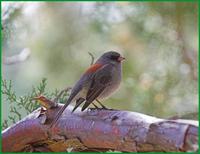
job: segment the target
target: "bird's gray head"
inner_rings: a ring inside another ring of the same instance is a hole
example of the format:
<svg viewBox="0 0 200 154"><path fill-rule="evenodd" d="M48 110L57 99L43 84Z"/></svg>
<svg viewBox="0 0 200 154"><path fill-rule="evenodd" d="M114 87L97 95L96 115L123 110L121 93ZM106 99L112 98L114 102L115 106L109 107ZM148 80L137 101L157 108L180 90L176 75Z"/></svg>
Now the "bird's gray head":
<svg viewBox="0 0 200 154"><path fill-rule="evenodd" d="M113 64L117 63L121 63L121 60L122 62L125 58L121 56L118 52L112 51L110 51L105 53L96 61L99 62L97 61L102 62L103 61L104 62L113 63Z"/></svg>

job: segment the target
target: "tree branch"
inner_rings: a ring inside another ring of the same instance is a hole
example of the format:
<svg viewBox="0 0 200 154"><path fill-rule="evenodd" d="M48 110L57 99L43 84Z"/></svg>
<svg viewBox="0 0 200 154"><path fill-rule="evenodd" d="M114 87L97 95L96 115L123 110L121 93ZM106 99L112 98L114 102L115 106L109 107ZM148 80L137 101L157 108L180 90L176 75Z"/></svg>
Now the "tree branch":
<svg viewBox="0 0 200 154"><path fill-rule="evenodd" d="M166 120L157 118L134 112L115 110L93 109L82 113L79 109L74 113L70 113L73 107L69 106L64 112L62 116L58 121L55 126L49 129L49 125L56 114L62 106L60 103L57 107L44 110L43 107L39 108L28 116L11 127L5 129L2 133L2 152L20 152L24 151L28 152L39 151L45 152L52 151L56 152L71 151L106 151L111 150L128 152L161 151L198 151L198 122L191 120Z"/></svg>

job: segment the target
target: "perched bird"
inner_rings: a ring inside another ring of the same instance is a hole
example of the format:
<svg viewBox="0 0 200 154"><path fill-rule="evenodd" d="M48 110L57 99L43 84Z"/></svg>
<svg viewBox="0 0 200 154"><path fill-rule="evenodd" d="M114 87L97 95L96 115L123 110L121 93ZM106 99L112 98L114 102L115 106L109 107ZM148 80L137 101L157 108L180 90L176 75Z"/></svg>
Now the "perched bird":
<svg viewBox="0 0 200 154"><path fill-rule="evenodd" d="M77 82L73 88L69 97L65 104L60 110L53 121L50 127L54 125L57 121L63 112L66 108L71 102L76 101L76 103L75 107L73 111L80 105L84 103L83 107L82 107L81 111L83 111L96 99L104 99L111 95L119 86L121 81L122 75L122 67L121 63L125 58L123 57L118 53L114 51L111 51L104 53L94 64L89 67Z"/></svg>

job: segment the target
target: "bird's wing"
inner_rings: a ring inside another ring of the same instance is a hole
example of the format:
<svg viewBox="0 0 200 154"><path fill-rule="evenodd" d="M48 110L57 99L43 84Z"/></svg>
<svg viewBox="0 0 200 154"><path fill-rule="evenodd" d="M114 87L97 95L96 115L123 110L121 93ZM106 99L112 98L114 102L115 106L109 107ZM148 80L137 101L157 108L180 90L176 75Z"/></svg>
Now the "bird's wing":
<svg viewBox="0 0 200 154"><path fill-rule="evenodd" d="M50 126L51 127L55 124L60 117L64 111L68 106L74 98L74 96L75 98L77 94L78 96L79 91L80 93L83 87L83 84L87 84L88 81L88 85L91 81L91 80L93 77L95 73L93 73L104 67L102 64L92 64L94 65L90 66L88 70L86 70L86 71L80 79L73 88L71 93L69 97L65 102L66 102L62 108L61 108L52 122ZM77 105L79 106L81 104L80 101ZM75 110L74 108L73 112Z"/></svg>
<svg viewBox="0 0 200 154"><path fill-rule="evenodd" d="M68 106L74 98L81 91L83 87L83 84L88 84L86 83L90 84L91 80L92 79L93 79L96 73L97 72L106 66L98 63L97 63L89 67L88 71L87 69L86 71L80 79L73 88L71 93L68 99L68 100L64 101L66 102L64 106L58 111L58 113L53 121L50 126L51 127L55 124L60 117L64 111Z"/></svg>
<svg viewBox="0 0 200 154"><path fill-rule="evenodd" d="M104 66L97 71L95 73L92 79L92 82L87 93L86 100L86 101L82 108L82 111L86 109L97 97L101 94L111 81L112 80L111 67L110 65L106 65Z"/></svg>

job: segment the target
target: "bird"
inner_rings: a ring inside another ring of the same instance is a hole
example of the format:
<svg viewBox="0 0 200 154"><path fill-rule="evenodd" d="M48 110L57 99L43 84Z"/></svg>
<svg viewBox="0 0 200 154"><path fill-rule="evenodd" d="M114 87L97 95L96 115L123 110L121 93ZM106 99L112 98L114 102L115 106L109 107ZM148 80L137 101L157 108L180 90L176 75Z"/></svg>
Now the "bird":
<svg viewBox="0 0 200 154"><path fill-rule="evenodd" d="M122 61L126 59L125 58L121 56L121 54L115 51L108 51L98 58L96 62L87 69L73 87L71 91L71 93L69 97L65 102L66 102L63 107L59 110L56 116L53 120L50 126L51 127L55 124L69 104L75 101L76 101L76 104L72 112L79 106L83 103L84 103L83 107L82 107L81 111L84 111L93 101L97 99L99 100L103 100L107 98L116 91L119 87L122 77Z"/></svg>

